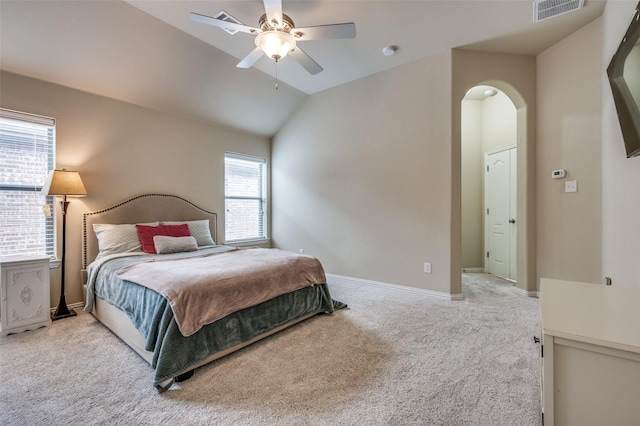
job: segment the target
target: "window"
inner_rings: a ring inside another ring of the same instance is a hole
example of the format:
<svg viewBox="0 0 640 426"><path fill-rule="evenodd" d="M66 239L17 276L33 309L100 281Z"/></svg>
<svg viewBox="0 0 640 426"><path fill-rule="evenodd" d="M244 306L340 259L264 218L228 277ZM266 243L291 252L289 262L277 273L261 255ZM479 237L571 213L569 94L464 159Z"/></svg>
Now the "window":
<svg viewBox="0 0 640 426"><path fill-rule="evenodd" d="M232 242L266 239L266 159L227 153L225 157L225 228L226 242Z"/></svg>
<svg viewBox="0 0 640 426"><path fill-rule="evenodd" d="M55 258L54 229L54 197L41 195L40 191L45 182L48 172L54 168L55 160L55 119L3 109L0 110L0 256L11 255L47 255ZM50 207L51 216L45 216L43 209L46 204Z"/></svg>

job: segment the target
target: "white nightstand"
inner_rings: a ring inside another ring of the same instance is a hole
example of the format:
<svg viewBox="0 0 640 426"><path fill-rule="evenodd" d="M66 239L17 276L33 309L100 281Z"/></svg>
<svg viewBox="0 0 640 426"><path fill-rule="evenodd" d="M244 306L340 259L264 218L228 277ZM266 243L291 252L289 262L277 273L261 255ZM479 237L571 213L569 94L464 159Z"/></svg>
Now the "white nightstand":
<svg viewBox="0 0 640 426"><path fill-rule="evenodd" d="M21 332L51 325L50 308L50 258L41 256L36 257L10 256L0 258L0 335L4 335Z"/></svg>
<svg viewBox="0 0 640 426"><path fill-rule="evenodd" d="M640 393L640 334L637 329L640 322L640 289L615 286L606 286L541 278L540 307L544 349L543 354L543 404L545 425L640 425L639 397Z"/></svg>

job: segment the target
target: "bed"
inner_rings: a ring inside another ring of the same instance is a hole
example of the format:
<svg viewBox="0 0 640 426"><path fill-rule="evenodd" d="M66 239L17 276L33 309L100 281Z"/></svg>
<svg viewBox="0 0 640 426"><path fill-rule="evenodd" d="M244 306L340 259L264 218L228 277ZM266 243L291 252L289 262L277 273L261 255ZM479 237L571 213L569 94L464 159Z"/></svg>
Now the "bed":
<svg viewBox="0 0 640 426"><path fill-rule="evenodd" d="M318 314L331 313L346 306L331 298L322 267L317 259L276 249L244 248L217 245L217 214L201 208L179 196L162 194L145 194L134 197L110 207L83 214L82 265L86 296L85 310L89 312L150 364L154 371L153 385L162 393L175 382L187 379L196 368ZM148 249L159 253L144 253Z"/></svg>

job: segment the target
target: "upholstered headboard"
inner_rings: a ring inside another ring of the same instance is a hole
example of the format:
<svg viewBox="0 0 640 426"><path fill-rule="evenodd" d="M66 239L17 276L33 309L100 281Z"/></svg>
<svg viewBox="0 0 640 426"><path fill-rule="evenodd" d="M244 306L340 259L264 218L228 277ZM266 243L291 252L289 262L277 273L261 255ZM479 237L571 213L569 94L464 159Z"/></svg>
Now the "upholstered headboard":
<svg viewBox="0 0 640 426"><path fill-rule="evenodd" d="M184 221L208 219L212 237L217 243L217 214L203 209L178 196L162 194L142 194L107 208L92 212L83 213L82 270L86 269L87 265L95 259L98 253L98 241L93 229L93 224L130 224L160 221Z"/></svg>

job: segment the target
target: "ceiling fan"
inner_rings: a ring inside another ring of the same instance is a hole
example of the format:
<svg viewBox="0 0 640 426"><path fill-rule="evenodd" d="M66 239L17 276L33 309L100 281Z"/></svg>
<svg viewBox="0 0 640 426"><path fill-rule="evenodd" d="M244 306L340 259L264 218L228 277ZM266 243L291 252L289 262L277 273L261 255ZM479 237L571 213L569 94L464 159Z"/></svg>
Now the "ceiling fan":
<svg viewBox="0 0 640 426"><path fill-rule="evenodd" d="M292 57L312 75L318 74L324 69L298 46L297 42L301 41L331 39L344 39L355 38L356 32L355 23L347 23L324 25L300 28L296 28L291 18L282 13L282 0L263 0L265 12L259 19L259 28L250 27L243 24L191 12L190 17L193 21L216 26L231 31L237 31L256 35L255 40L256 48L247 56L236 65L240 68L250 68L265 54L277 62L288 54Z"/></svg>

